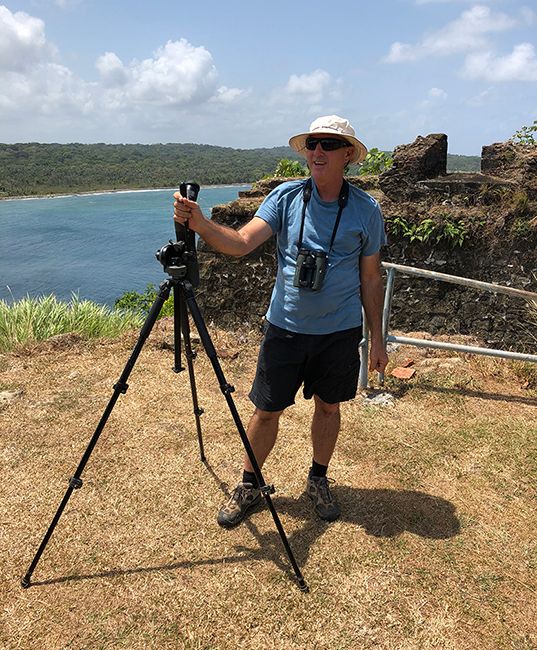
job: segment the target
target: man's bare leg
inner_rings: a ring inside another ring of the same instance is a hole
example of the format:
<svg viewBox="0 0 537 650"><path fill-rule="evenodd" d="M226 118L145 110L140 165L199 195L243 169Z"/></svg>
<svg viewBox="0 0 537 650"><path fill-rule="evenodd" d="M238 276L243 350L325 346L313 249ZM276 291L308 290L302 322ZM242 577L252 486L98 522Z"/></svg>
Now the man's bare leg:
<svg viewBox="0 0 537 650"><path fill-rule="evenodd" d="M315 411L312 421L311 432L313 451L313 462L307 482L307 494L312 499L316 514L325 521L335 521L340 515L340 508L331 492L326 474L327 469L335 448L340 428L340 411L339 404L328 404L315 395Z"/></svg>
<svg viewBox="0 0 537 650"><path fill-rule="evenodd" d="M277 438L279 423L279 419L283 411L268 412L257 408L251 418L248 427L247 436L260 469L273 448ZM248 472L255 472L251 464L247 454L245 454L244 465L244 469Z"/></svg>
<svg viewBox="0 0 537 650"><path fill-rule="evenodd" d="M245 453L243 478L231 495L227 503L223 505L218 514L217 521L222 527L231 527L241 522L249 510L259 502L261 497L254 470L247 454ZM247 434L253 453L260 468L261 468L274 445L277 437L279 418L282 412L267 412L256 408L248 426Z"/></svg>
<svg viewBox="0 0 537 650"><path fill-rule="evenodd" d="M338 437L340 428L340 410L339 403L333 404L329 404L320 399L317 395L314 395L315 405L315 409L312 421L311 432L314 460L321 465L328 466L333 454Z"/></svg>

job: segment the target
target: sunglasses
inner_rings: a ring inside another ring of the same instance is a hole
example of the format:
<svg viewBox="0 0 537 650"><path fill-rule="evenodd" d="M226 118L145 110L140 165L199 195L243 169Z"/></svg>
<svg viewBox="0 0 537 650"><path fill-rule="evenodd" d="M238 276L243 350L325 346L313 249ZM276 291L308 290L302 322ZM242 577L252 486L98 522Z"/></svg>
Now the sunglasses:
<svg viewBox="0 0 537 650"><path fill-rule="evenodd" d="M335 138L330 137L316 138L312 137L308 137L305 142L305 146L307 150L314 151L319 143L323 151L333 151L344 147L348 147L353 146L349 142Z"/></svg>

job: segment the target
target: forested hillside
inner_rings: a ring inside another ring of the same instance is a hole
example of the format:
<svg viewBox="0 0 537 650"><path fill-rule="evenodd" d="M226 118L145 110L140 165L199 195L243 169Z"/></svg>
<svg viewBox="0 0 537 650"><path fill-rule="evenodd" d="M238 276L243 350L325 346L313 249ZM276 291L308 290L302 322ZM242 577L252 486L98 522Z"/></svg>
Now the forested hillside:
<svg viewBox="0 0 537 650"><path fill-rule="evenodd" d="M285 157L297 157L288 147L245 150L193 144L118 145L98 144L29 144L0 144L0 196L31 195L52 193L133 188L175 187L183 180L196 180L204 185L251 182L274 170L279 160Z"/></svg>
<svg viewBox="0 0 537 650"><path fill-rule="evenodd" d="M265 149L238 149L196 144L154 144L150 145L132 144L49 144L25 143L21 144L0 144L0 197L38 195L67 192L167 187L175 187L184 180L195 180L204 185L253 182L273 172L281 158L300 159L288 146ZM455 162L448 161L451 170L479 170L479 157L454 156Z"/></svg>
<svg viewBox="0 0 537 650"><path fill-rule="evenodd" d="M447 154L447 172L479 172L481 165L481 158L478 156L468 156L452 154Z"/></svg>

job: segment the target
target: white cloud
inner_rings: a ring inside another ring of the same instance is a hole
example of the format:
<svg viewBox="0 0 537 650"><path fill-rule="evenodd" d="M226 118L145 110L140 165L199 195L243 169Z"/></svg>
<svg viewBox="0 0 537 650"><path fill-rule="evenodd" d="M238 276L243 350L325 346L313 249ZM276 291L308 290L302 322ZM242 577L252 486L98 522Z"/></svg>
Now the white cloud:
<svg viewBox="0 0 537 650"><path fill-rule="evenodd" d="M0 74L0 84L9 86L10 93L3 96L3 106L17 116L21 116L27 113L33 116L44 115L56 115L56 119L61 120L61 112L85 114L93 105L91 85L79 80L67 67L53 63L49 63L45 65L39 65L24 75L14 73Z"/></svg>
<svg viewBox="0 0 537 650"><path fill-rule="evenodd" d="M383 61L387 63L398 63L416 60L420 54L419 47L399 42L396 42L391 45L389 54L384 57Z"/></svg>
<svg viewBox="0 0 537 650"><path fill-rule="evenodd" d="M170 105L184 105L208 100L217 90L217 72L210 53L203 47L195 47L182 38L178 41L169 41L155 52L154 57L139 61L134 61L126 65L113 53L109 52L98 58L96 65L104 85L113 92L117 102L119 89L125 105L135 101L143 104Z"/></svg>
<svg viewBox="0 0 537 650"><path fill-rule="evenodd" d="M420 101L419 107L423 109L428 109L437 107L445 102L448 96L447 92L441 88L433 87L428 91L427 98L421 102Z"/></svg>
<svg viewBox="0 0 537 650"><path fill-rule="evenodd" d="M249 89L229 88L225 86L220 86L210 100L213 103L227 105L233 104L240 100L244 99L251 94L251 90Z"/></svg>
<svg viewBox="0 0 537 650"><path fill-rule="evenodd" d="M53 47L46 42L44 22L23 12L12 13L7 7L0 5L0 71L10 71L23 72L42 60L53 58L55 51Z"/></svg>
<svg viewBox="0 0 537 650"><path fill-rule="evenodd" d="M320 98L329 87L332 80L328 72L318 69L309 74L297 75L291 75L286 85L285 90L289 95L298 95L315 96Z"/></svg>
<svg viewBox="0 0 537 650"><path fill-rule="evenodd" d="M59 63L56 49L46 38L44 22L23 12L12 13L7 7L0 5L0 86L4 89L0 101L0 120L19 118L25 114L38 115L53 115L60 111L70 114L77 112L84 114L91 103L90 85L76 78L71 71Z"/></svg>
<svg viewBox="0 0 537 650"><path fill-rule="evenodd" d="M81 118L88 128L108 128L116 122L126 124L130 116L139 129L144 131L157 125L176 124L178 111L194 106L216 110L216 106L236 104L248 97L250 91L219 84L218 73L210 52L205 47L196 47L184 39L169 41L155 51L151 57L125 63L113 52L106 52L95 61L99 79L92 83L79 77L61 63L55 47L47 40L43 21L21 12L14 13L0 4L0 86L5 90L0 95L0 122L5 126L30 119L33 125L47 123L52 131L62 122Z"/></svg>
<svg viewBox="0 0 537 650"><path fill-rule="evenodd" d="M469 106L478 107L486 105L490 100L493 95L493 91L491 88L487 88L487 89L480 92L476 95L469 98L466 102Z"/></svg>
<svg viewBox="0 0 537 650"><path fill-rule="evenodd" d="M298 102L303 108L305 113L317 112L323 110L322 107L327 100L333 100L339 96L341 81L333 78L329 73L321 69L317 69L312 72L300 75L294 74L290 75L284 87L276 89L271 95L270 101L271 105L278 105L282 106L289 105L296 106Z"/></svg>
<svg viewBox="0 0 537 650"><path fill-rule="evenodd" d="M105 89L103 99L108 108L128 110L129 106L150 104L156 106L177 108L194 104L209 102L220 104L229 104L239 101L249 94L248 90L217 85L218 75L210 53L203 47L195 47L182 38L178 41L170 41L156 51L153 57L125 65L115 53L108 52L97 59L96 66Z"/></svg>
<svg viewBox="0 0 537 650"><path fill-rule="evenodd" d="M397 42L393 43L388 54L382 59L387 63L400 63L406 61L411 61L430 56L444 56L483 48L488 45L487 34L505 31L512 28L517 24L516 20L505 14L491 11L489 7L482 5L476 5L462 13L459 18L449 23L445 27L427 35L418 43L414 45Z"/></svg>
<svg viewBox="0 0 537 650"><path fill-rule="evenodd" d="M96 66L102 81L105 87L112 87L123 86L129 79L129 72L125 67L122 62L116 54L112 52L106 52L97 59Z"/></svg>
<svg viewBox="0 0 537 650"><path fill-rule="evenodd" d="M27 114L35 118L40 115L49 116L54 115L58 117L62 111L68 116L74 113L85 114L92 102L91 95L91 85L79 79L67 68L59 63L56 49L46 38L44 21L22 12L13 13L4 6L0 6L0 86L10 91L2 94L0 108L0 120L19 118Z"/></svg>
<svg viewBox="0 0 537 650"><path fill-rule="evenodd" d="M430 100L443 100L447 99L447 94L444 90L439 88L434 87L429 90L428 96L429 95Z"/></svg>
<svg viewBox="0 0 537 650"><path fill-rule="evenodd" d="M105 90L103 98L108 108L128 110L130 106L142 106L146 104L177 109L182 107L205 104L230 105L241 101L250 95L250 90L217 85L218 75L210 53L203 47L195 47L182 38L181 41L170 41L163 47L157 50L153 58L140 61L134 61L126 66L116 54L108 52L101 56L95 63Z"/></svg>
<svg viewBox="0 0 537 650"><path fill-rule="evenodd" d="M515 46L510 54L503 56L496 56L490 51L480 52L469 54L466 59L463 70L463 75L472 79L479 79L496 82L521 81L537 81L537 56L533 45L529 43L522 43Z"/></svg>

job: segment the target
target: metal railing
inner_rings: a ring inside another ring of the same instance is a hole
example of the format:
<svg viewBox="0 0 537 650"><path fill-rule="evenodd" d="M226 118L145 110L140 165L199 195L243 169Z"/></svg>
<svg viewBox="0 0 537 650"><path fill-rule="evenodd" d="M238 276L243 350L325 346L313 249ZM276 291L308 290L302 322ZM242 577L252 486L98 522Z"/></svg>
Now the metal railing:
<svg viewBox="0 0 537 650"><path fill-rule="evenodd" d="M395 275L397 271L410 275L451 283L489 292L505 294L537 302L537 293L452 275L386 262L381 264L387 271L387 278L383 311L382 326L382 333L385 343L393 342L420 347L433 348L519 360L533 362L537 362L537 355L514 352L506 350L488 348L436 341L432 339L420 339L389 334L389 324L394 287ZM368 383L368 368L369 332L365 315L363 314L364 332L361 347L361 364L359 380L359 388L365 388ZM381 385L384 380L383 372L379 377Z"/></svg>

